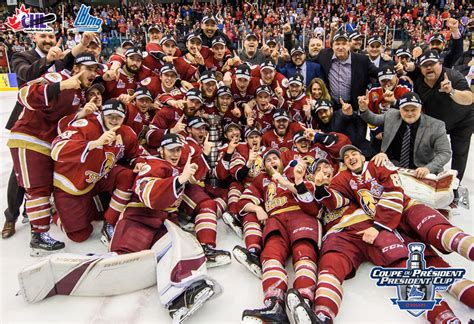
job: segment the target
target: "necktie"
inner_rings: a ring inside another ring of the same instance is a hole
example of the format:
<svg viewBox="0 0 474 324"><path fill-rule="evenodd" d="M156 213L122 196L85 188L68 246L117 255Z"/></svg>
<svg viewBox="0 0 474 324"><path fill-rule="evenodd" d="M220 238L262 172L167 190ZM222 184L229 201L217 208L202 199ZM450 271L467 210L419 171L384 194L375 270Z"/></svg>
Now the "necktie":
<svg viewBox="0 0 474 324"><path fill-rule="evenodd" d="M410 156L411 129L409 125L407 125L406 128L403 138L402 143L400 158L400 167L405 168L409 168Z"/></svg>

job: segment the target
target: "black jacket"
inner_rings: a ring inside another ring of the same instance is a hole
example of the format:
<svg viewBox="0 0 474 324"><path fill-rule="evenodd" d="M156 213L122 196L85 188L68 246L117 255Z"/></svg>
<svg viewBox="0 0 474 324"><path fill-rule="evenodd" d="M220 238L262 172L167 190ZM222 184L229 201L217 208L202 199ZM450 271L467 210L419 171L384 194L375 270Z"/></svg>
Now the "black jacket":
<svg viewBox="0 0 474 324"><path fill-rule="evenodd" d="M217 30L212 38L208 38L205 34L202 29L195 30L200 36L202 40L202 45L207 47L210 48L212 47L212 40L218 36L220 36L224 38L226 42L226 46L233 54L235 50L236 50L233 42L231 42L229 38L220 30ZM188 52L186 48L186 39L187 35L184 35L178 42L178 47L183 54Z"/></svg>

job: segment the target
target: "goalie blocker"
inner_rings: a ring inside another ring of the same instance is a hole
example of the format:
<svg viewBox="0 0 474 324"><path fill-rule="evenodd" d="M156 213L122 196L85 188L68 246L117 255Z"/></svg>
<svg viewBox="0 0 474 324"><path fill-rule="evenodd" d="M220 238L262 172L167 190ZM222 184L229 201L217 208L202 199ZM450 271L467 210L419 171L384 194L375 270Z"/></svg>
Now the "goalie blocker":
<svg viewBox="0 0 474 324"><path fill-rule="evenodd" d="M185 232L172 222L166 219L165 224L167 232L151 249L129 254L117 255L113 253L89 256L73 254L56 254L22 270L18 275L20 289L20 293L28 303L34 303L55 295L86 296L98 297L119 295L140 290L157 284L160 300L163 305L169 310L173 321L181 322L192 314L210 298L220 293L221 289L218 283L207 276L206 265L206 260L200 244L191 234Z"/></svg>

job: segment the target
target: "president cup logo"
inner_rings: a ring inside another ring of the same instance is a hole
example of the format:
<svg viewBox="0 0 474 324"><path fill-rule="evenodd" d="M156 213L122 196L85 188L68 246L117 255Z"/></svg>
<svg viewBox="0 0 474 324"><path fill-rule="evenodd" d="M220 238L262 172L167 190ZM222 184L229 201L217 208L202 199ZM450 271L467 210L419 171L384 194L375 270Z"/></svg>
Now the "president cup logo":
<svg viewBox="0 0 474 324"><path fill-rule="evenodd" d="M426 268L424 256L425 245L422 243L411 243L408 245L409 253L409 257L406 268L394 268L374 267L370 275L372 279L377 281L377 286L391 286L397 288L397 298L391 298L393 305L397 305L400 310L404 310L416 317L433 308L442 301L441 295L435 293L438 291L445 291L456 281L464 277L466 270L458 268L436 268L432 267Z"/></svg>
<svg viewBox="0 0 474 324"><path fill-rule="evenodd" d="M53 13L48 14L40 13L30 13L30 9L26 9L24 3L19 9L17 8L15 9L15 13L12 17L8 17L5 23L6 26L16 32L34 33L39 32L53 32L53 28L47 25L56 21L56 15Z"/></svg>
<svg viewBox="0 0 474 324"><path fill-rule="evenodd" d="M89 12L92 7L81 4L78 14L72 26L79 32L101 32L102 19L91 15Z"/></svg>

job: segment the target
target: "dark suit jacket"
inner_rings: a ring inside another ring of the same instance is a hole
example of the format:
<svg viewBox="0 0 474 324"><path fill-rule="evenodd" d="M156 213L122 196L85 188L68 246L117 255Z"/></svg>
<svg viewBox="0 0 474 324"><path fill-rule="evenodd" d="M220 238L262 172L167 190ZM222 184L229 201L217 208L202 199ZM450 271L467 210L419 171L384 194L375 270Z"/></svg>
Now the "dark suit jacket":
<svg viewBox="0 0 474 324"><path fill-rule="evenodd" d="M320 65L316 63L306 60L306 72L305 79L306 87L310 84L311 80L312 80L316 77L321 78L323 78L323 73L322 73ZM289 78L293 77L296 73L296 65L292 62L288 62L287 64L280 68L278 68L278 72L282 73L285 77Z"/></svg>
<svg viewBox="0 0 474 324"><path fill-rule="evenodd" d="M52 65L47 63L46 57L41 58L35 49L27 51L14 53L12 57L12 67L13 71L16 75L19 88L26 83L39 77L46 73L47 71ZM54 64L57 72L67 67L71 68L73 64L74 58L70 52L63 60L57 61ZM22 106L17 102L6 125L6 129L11 129L17 120L22 110Z"/></svg>
<svg viewBox="0 0 474 324"><path fill-rule="evenodd" d="M351 85L351 99L354 110L358 110L358 96L365 95L367 87L370 82L370 78L377 78L378 68L372 64L367 56L350 52L351 58L351 68L352 72ZM334 53L332 49L322 49L317 58L316 61L321 66L325 83L330 89L329 76L329 72L332 65L332 58Z"/></svg>

